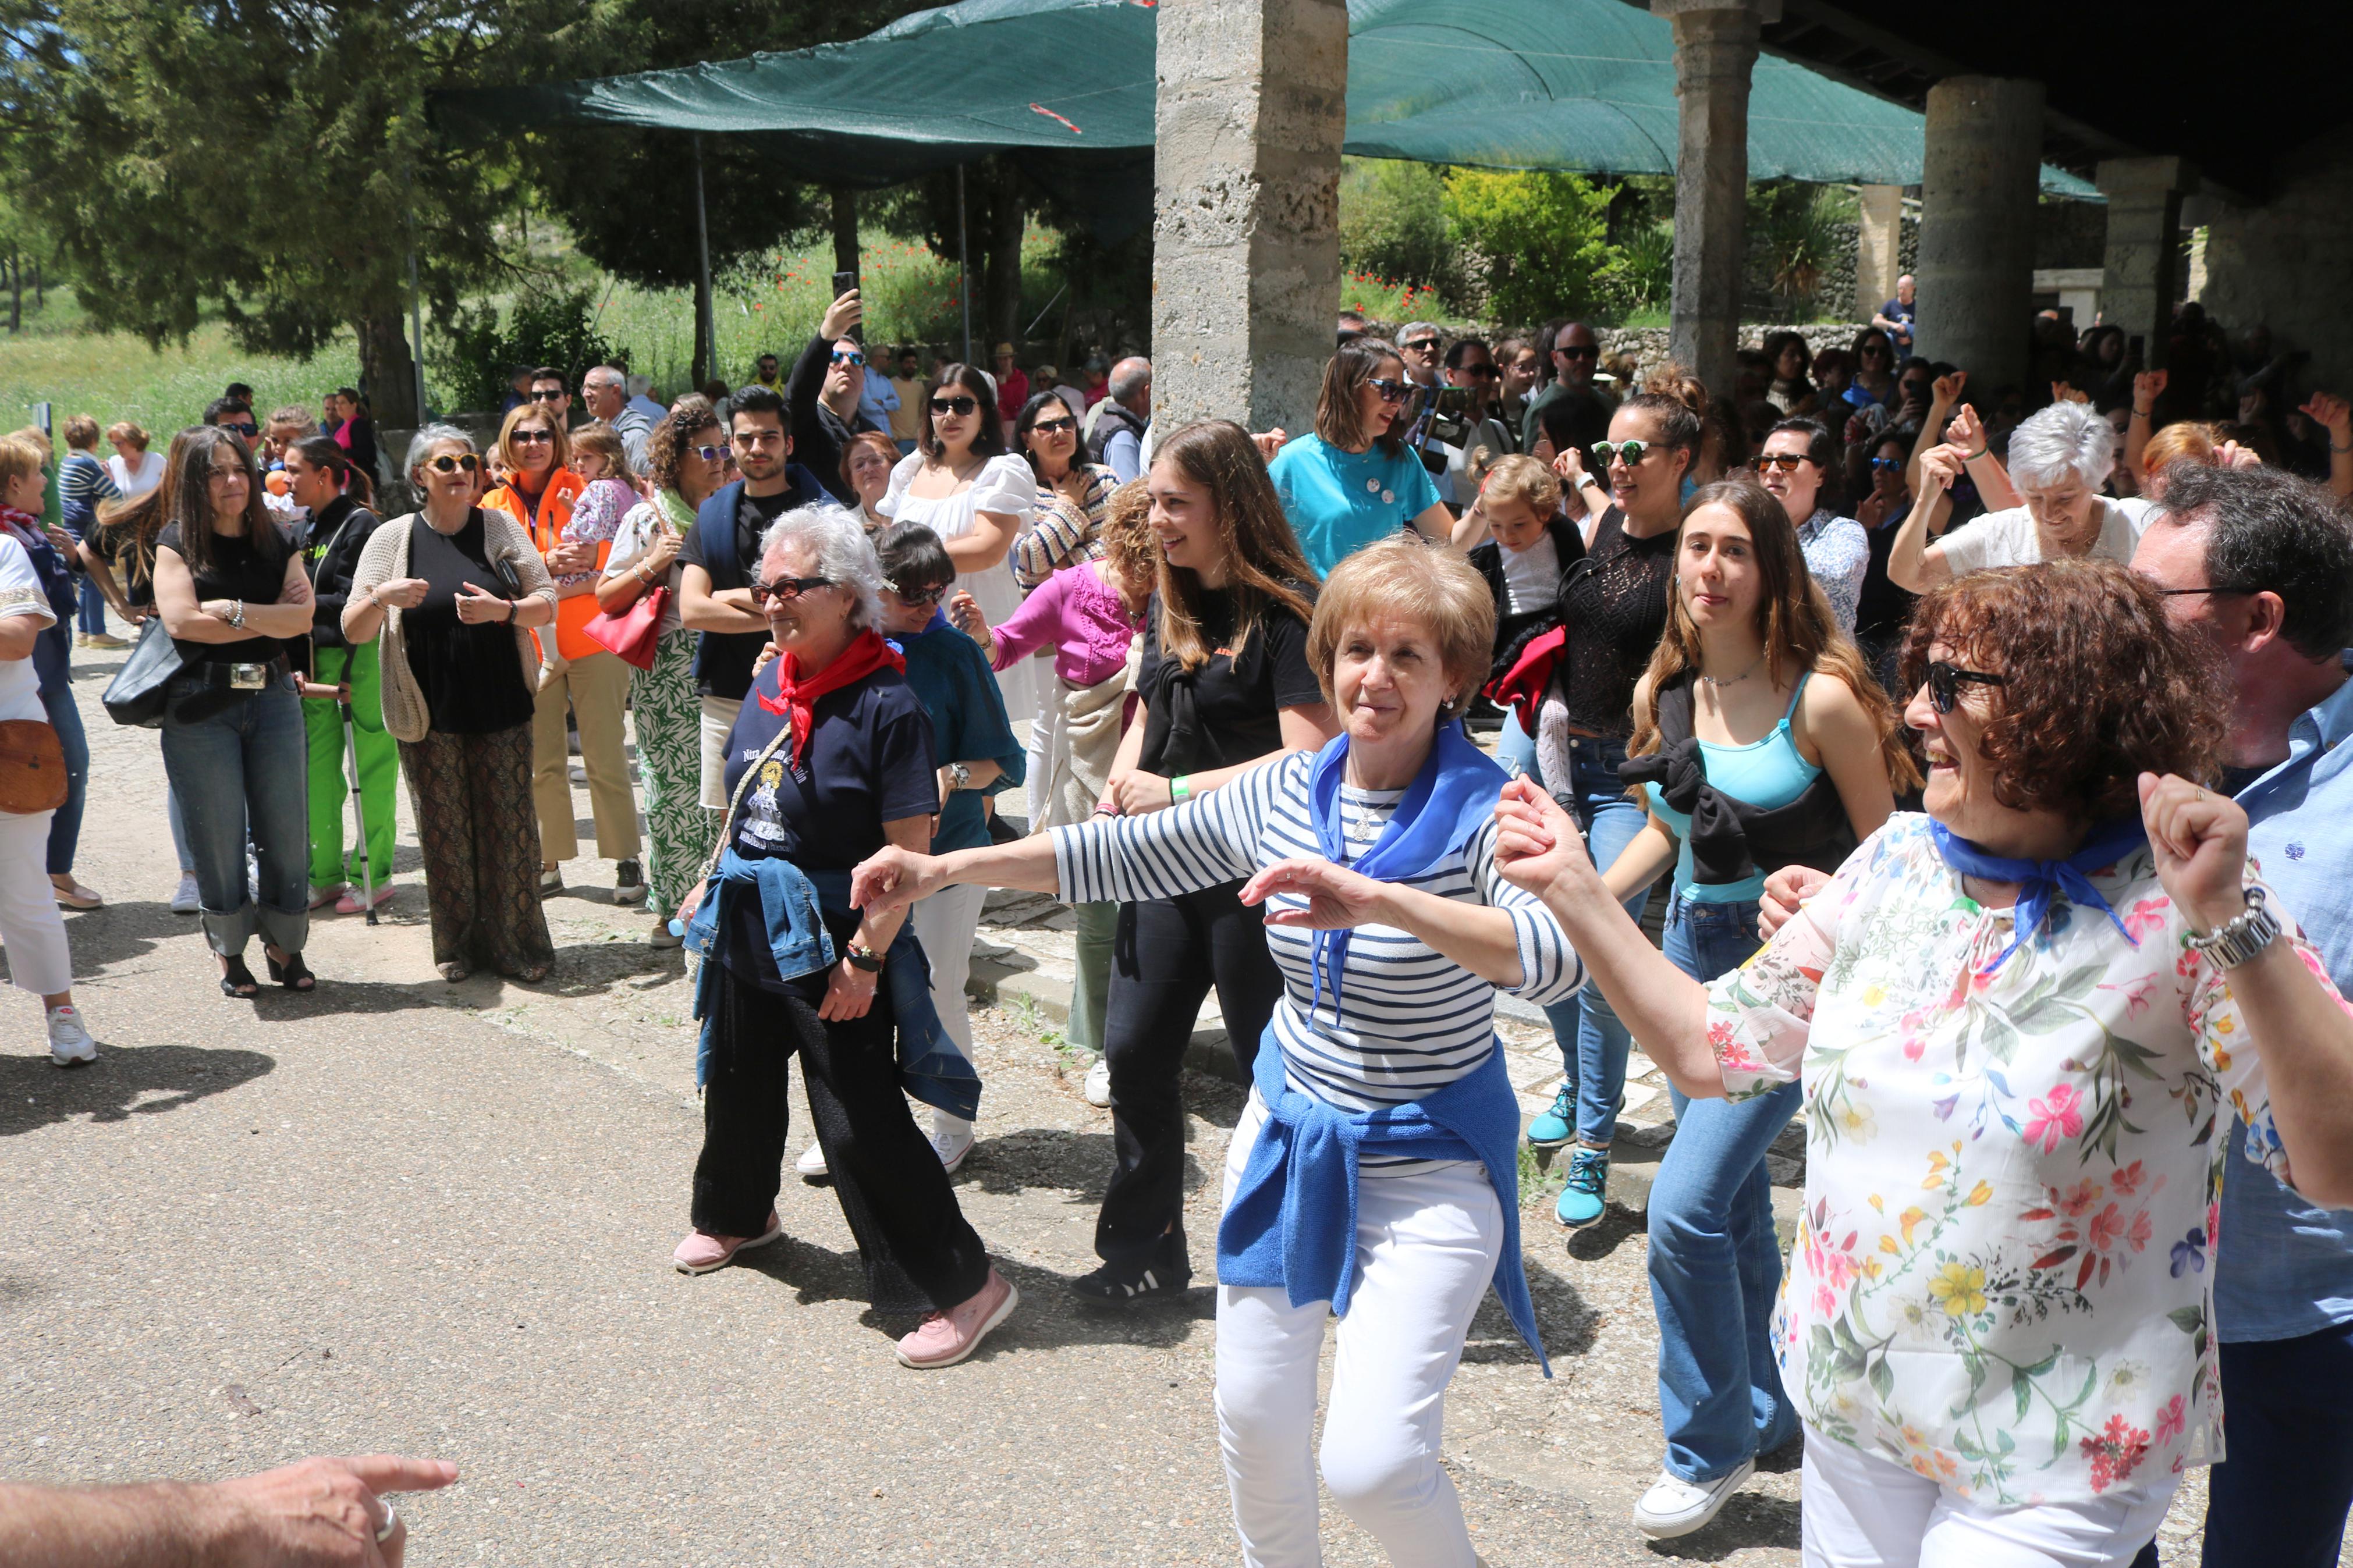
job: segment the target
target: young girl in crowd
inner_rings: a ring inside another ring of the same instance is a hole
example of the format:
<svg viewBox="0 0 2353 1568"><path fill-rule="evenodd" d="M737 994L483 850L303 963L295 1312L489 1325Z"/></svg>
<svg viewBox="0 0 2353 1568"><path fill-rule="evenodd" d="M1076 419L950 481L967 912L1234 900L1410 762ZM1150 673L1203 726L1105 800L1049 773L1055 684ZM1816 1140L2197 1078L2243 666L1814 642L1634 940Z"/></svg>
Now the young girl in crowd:
<svg viewBox="0 0 2353 1568"><path fill-rule="evenodd" d="M1558 625L1559 587L1566 573L1585 556L1581 525L1561 510L1567 495L1555 473L1533 457L1512 455L1498 460L1486 474L1473 512L1482 519L1491 538L1470 550L1470 563L1486 582L1496 604L1497 620L1488 682L1500 679L1529 640ZM1526 773L1534 764L1534 741L1526 731L1507 710L1495 755L1509 773ZM1557 460L1573 465L1573 452Z"/></svg>

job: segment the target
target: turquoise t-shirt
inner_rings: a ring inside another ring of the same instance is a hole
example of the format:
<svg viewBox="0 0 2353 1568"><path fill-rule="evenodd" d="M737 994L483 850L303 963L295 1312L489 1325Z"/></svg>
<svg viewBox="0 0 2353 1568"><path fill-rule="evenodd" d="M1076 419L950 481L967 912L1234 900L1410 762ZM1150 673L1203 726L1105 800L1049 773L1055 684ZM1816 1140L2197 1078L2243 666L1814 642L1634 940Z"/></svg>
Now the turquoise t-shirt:
<svg viewBox="0 0 2353 1568"><path fill-rule="evenodd" d="M1361 455L1339 451L1312 433L1284 445L1270 465L1270 474L1302 551L1319 576L1326 576L1340 561L1369 542L1398 533L1440 500L1432 477L1411 448L1391 455L1377 444Z"/></svg>

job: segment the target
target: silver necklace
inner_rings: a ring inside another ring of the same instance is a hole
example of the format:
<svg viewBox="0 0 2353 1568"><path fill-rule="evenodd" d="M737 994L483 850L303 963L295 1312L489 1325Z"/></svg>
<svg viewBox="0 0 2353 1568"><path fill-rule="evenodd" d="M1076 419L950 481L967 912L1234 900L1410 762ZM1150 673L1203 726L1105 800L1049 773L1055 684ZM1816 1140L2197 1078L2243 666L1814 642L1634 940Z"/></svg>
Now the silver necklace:
<svg viewBox="0 0 2353 1568"><path fill-rule="evenodd" d="M1762 652L1740 674L1728 678L1720 679L1708 675L1703 670L1700 678L1715 688L1721 689L1745 680L1755 672L1763 660Z"/></svg>

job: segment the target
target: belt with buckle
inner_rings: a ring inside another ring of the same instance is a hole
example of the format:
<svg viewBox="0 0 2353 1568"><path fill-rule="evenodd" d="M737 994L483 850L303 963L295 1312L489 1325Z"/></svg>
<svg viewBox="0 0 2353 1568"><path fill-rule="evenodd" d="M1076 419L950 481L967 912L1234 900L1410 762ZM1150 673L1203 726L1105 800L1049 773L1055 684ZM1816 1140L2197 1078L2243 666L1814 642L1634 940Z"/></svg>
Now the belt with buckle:
<svg viewBox="0 0 2353 1568"><path fill-rule="evenodd" d="M265 661L205 662L185 669L169 683L166 692L173 698L206 691L229 690L246 692L261 691L286 679L291 674L289 660L282 655Z"/></svg>

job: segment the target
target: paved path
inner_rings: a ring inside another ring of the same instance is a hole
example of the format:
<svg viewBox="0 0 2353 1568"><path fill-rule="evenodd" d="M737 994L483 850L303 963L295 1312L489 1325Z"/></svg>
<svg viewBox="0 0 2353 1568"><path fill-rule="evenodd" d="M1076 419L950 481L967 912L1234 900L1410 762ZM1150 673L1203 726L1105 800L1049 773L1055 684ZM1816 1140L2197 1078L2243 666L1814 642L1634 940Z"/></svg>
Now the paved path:
<svg viewBox="0 0 2353 1568"><path fill-rule="evenodd" d="M96 700L112 659L84 669L96 782L80 874L112 901L69 922L82 1000L104 1047L96 1068L60 1074L38 1050L36 1004L10 989L0 1019L0 1475L51 1480L230 1475L312 1452L392 1448L453 1458L465 1480L408 1505L414 1563L1171 1564L1235 1561L1211 1412L1211 1295L1132 1313L1076 1306L1061 1282L1092 1266L1092 1221L1109 1160L1109 1116L1084 1104L1047 1003L1018 987L976 1015L987 1099L959 1199L1025 1297L1021 1311L965 1367L916 1374L892 1361L887 1324L864 1309L853 1249L830 1191L789 1179L780 1201L789 1236L754 1265L692 1280L669 1268L699 1137L682 962L643 945L649 916L609 904L610 865L576 861L550 910L560 965L543 987L434 977L405 798L396 900L373 931L354 918L321 921L309 947L322 990L238 1004L219 996L195 924L164 908L174 879L155 735L109 726ZM1565 1242L1537 1183L1527 1207L1530 1276L1557 1377L1546 1383L1491 1300L1449 1400L1447 1457L1482 1552L1496 1568L1655 1563L1626 1514L1657 1468L1655 1341L1639 1219L1624 1211ZM1748 1566L1795 1562L1798 1478L1787 1455L1708 1530L1663 1553ZM1192 1074L1190 1235L1205 1276L1223 1145L1240 1100L1230 1082ZM1327 1507L1329 1562L1379 1563L1373 1542ZM1051 970L1054 944L1032 934L1013 953L1029 973Z"/></svg>

